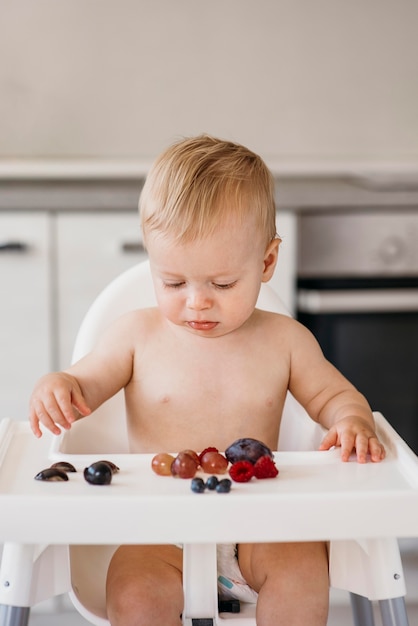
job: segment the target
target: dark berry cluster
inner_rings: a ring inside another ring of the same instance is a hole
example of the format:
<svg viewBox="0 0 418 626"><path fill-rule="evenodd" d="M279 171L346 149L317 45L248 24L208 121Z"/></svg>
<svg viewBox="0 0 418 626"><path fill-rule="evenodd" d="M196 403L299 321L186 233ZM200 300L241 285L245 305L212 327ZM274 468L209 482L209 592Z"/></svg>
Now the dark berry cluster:
<svg viewBox="0 0 418 626"><path fill-rule="evenodd" d="M206 489L220 493L229 493L232 484L230 479L223 479L219 480L214 474L208 478L206 482L201 478L197 477L193 478L191 482L191 490L196 493L203 493Z"/></svg>

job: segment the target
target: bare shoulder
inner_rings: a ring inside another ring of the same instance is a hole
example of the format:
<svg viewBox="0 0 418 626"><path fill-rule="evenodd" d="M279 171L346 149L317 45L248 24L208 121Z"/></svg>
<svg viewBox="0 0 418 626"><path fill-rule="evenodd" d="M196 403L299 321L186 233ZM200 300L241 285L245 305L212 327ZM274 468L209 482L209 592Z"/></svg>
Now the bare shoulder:
<svg viewBox="0 0 418 626"><path fill-rule="evenodd" d="M288 338L293 340L302 339L309 337L313 337L312 333L304 326L299 322L290 316L284 314L260 310L257 310L258 314L258 318L263 327L270 333L285 333Z"/></svg>
<svg viewBox="0 0 418 626"><path fill-rule="evenodd" d="M129 342L136 342L143 337L149 336L161 323L161 316L157 308L148 308L146 309L136 309L128 312L120 316L110 323L102 335L101 340L105 342L119 340L125 340Z"/></svg>

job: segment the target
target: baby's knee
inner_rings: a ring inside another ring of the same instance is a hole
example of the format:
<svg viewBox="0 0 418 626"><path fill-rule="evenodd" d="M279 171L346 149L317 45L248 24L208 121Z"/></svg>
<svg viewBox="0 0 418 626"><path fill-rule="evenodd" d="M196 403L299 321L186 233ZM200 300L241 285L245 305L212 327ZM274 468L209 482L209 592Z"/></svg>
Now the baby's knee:
<svg viewBox="0 0 418 626"><path fill-rule="evenodd" d="M174 550L174 557L169 550L139 546L134 548L130 547L121 547L115 554L111 562L108 572L106 589L107 611L109 620L113 626L180 626L183 603L183 595L181 571L177 568L178 558Z"/></svg>
<svg viewBox="0 0 418 626"><path fill-rule="evenodd" d="M328 557L325 543L298 543L266 544L256 544L239 547L239 561L244 576L251 585L258 591L262 588L265 583L274 581L277 585L284 588L291 587L298 581L310 582L308 586L317 584L321 586L328 587Z"/></svg>
<svg viewBox="0 0 418 626"><path fill-rule="evenodd" d="M112 626L180 626L183 601L177 590L165 589L159 584L154 584L150 581L128 581L122 586L117 586L107 592L107 610L108 618Z"/></svg>

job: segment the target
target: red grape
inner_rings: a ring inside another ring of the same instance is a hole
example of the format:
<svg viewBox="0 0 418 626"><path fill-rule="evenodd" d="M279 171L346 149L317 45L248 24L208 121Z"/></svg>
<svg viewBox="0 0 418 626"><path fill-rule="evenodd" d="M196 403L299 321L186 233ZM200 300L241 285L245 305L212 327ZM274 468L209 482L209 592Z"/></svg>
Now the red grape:
<svg viewBox="0 0 418 626"><path fill-rule="evenodd" d="M195 475L198 467L194 459L191 455L186 452L180 452L174 460L171 466L171 472L173 476L177 476L181 478L193 478Z"/></svg>
<svg viewBox="0 0 418 626"><path fill-rule="evenodd" d="M228 465L228 460L221 454L219 452L209 451L204 454L201 459L201 464L202 468L205 473L218 474L222 474L226 472Z"/></svg>
<svg viewBox="0 0 418 626"><path fill-rule="evenodd" d="M193 450L189 449L182 450L182 452L183 452L190 455L194 460L196 464L196 466L200 466L200 462L198 454Z"/></svg>
<svg viewBox="0 0 418 626"><path fill-rule="evenodd" d="M171 466L174 461L174 457L167 453L159 453L154 456L151 463L152 468L155 473L162 476L166 476L171 475Z"/></svg>

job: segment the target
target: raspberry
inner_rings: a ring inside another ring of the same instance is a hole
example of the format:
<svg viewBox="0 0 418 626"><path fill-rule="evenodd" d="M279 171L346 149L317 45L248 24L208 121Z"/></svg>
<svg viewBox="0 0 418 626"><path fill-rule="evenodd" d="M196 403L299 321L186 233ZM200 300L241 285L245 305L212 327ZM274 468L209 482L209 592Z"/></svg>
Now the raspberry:
<svg viewBox="0 0 418 626"><path fill-rule="evenodd" d="M272 478L276 477L279 472L273 460L268 456L261 456L257 461L254 466L254 474L257 479Z"/></svg>
<svg viewBox="0 0 418 626"><path fill-rule="evenodd" d="M248 461L242 460L234 463L229 469L229 473L232 479L236 482L247 482L251 479L254 474L254 467L252 463Z"/></svg>
<svg viewBox="0 0 418 626"><path fill-rule="evenodd" d="M213 447L207 447L198 455L199 457L199 463L201 464L202 459L204 455L208 452L219 452L219 450L217 448Z"/></svg>

